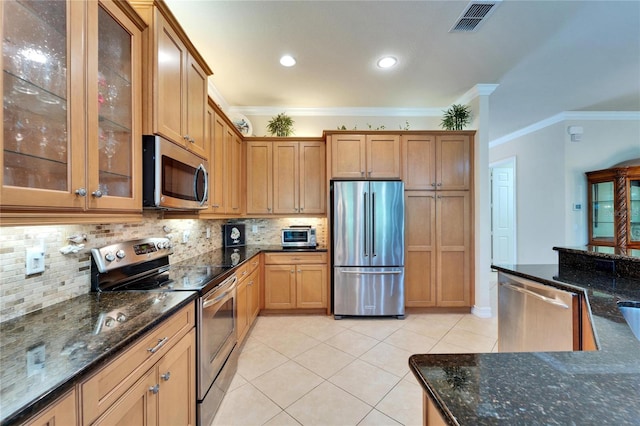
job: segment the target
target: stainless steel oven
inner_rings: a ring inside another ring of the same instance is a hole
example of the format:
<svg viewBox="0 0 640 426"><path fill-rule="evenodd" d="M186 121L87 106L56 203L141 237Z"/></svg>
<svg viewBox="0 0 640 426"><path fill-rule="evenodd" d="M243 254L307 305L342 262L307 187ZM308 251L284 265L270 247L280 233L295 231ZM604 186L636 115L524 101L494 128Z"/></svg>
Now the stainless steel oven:
<svg viewBox="0 0 640 426"><path fill-rule="evenodd" d="M232 275L211 291L199 299L197 313L197 338L200 343L198 347L198 368L199 372L198 389L198 417L201 425L210 425L230 383L237 368L237 356L234 352L236 341L235 311L236 303L236 289L237 277Z"/></svg>
<svg viewBox="0 0 640 426"><path fill-rule="evenodd" d="M169 255L173 252L168 238L146 238L92 249L91 278L91 289L96 292L109 291L194 291L198 293L196 314L197 420L199 425L210 425L237 369L238 350L236 350L236 276L232 273L234 256L227 256L227 252L219 252L220 256L207 256L185 263L169 265ZM100 325L107 328L117 326L118 321L113 320Z"/></svg>

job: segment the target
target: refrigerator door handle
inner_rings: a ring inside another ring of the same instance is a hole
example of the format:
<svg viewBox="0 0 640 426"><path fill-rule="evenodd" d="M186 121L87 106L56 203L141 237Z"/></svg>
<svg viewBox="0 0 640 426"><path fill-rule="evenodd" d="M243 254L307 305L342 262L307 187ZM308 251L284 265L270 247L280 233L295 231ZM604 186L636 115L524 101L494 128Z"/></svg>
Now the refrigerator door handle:
<svg viewBox="0 0 640 426"><path fill-rule="evenodd" d="M371 218L372 216L371 223L371 251L372 257L376 257L375 242L375 231L376 227L375 212L375 192L371 192Z"/></svg>
<svg viewBox="0 0 640 426"><path fill-rule="evenodd" d="M346 274L365 275L393 275L402 274L402 271L381 271L377 272L373 271L354 271L340 270L340 273Z"/></svg>
<svg viewBox="0 0 640 426"><path fill-rule="evenodd" d="M364 241L364 257L368 257L368 247L367 242L368 238L368 201L367 192L363 192L364 198L364 210L363 208L364 216L364 237L363 235Z"/></svg>

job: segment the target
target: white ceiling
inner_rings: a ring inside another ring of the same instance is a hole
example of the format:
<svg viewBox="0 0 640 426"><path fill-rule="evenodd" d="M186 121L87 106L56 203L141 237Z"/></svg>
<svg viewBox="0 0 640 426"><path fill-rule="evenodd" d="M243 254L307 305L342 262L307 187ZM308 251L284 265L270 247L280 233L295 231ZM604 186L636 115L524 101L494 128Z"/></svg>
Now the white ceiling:
<svg viewBox="0 0 640 426"><path fill-rule="evenodd" d="M230 107L274 107L274 114L285 108L324 108L445 109L478 84L499 84L490 98L489 140L493 140L564 111L640 111L640 0L622 1L537 1L503 0L475 33L452 33L448 32L469 2L465 1L258 1L166 0L168 5L214 72L212 82ZM399 65L390 70L379 70L374 63L385 53L399 58ZM299 62L294 68L283 68L278 62L281 54L292 54Z"/></svg>

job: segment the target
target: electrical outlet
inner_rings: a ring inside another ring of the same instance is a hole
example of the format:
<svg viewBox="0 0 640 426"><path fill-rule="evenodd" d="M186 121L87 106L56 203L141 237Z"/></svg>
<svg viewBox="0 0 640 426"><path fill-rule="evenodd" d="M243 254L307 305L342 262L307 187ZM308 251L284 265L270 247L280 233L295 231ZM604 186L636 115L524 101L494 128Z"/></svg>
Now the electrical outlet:
<svg viewBox="0 0 640 426"><path fill-rule="evenodd" d="M258 231L258 225L254 224L253 226L252 224L252 233L257 233Z"/></svg>
<svg viewBox="0 0 640 426"><path fill-rule="evenodd" d="M211 229L210 227L206 227L206 238L209 239L211 238Z"/></svg>
<svg viewBox="0 0 640 426"><path fill-rule="evenodd" d="M188 243L190 235L190 231L186 230L187 231L183 231L182 242L184 244Z"/></svg>
<svg viewBox="0 0 640 426"><path fill-rule="evenodd" d="M45 268L45 252L43 247L34 247L32 248L28 248L26 252L26 275L31 275L44 272Z"/></svg>

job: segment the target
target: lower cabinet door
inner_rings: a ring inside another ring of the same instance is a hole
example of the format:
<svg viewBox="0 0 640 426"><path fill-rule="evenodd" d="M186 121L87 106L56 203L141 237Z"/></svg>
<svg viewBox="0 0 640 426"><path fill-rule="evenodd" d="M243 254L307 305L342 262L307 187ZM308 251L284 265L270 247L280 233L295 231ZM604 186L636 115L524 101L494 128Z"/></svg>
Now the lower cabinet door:
<svg viewBox="0 0 640 426"><path fill-rule="evenodd" d="M195 327L183 337L157 364L159 390L158 395L158 426L170 426L179 425L190 426L196 424L196 400L195 396L196 384L196 364Z"/></svg>
<svg viewBox="0 0 640 426"><path fill-rule="evenodd" d="M327 277L327 265L297 265L297 281L296 285L297 305L298 308L326 308L327 304L327 293L326 289Z"/></svg>
<svg viewBox="0 0 640 426"><path fill-rule="evenodd" d="M294 309L296 305L295 269L297 265L265 265L265 309Z"/></svg>
<svg viewBox="0 0 640 426"><path fill-rule="evenodd" d="M249 278L242 281L237 287L236 302L236 326L237 338L240 342L243 338L246 330L248 326L248 301L247 297L248 289L248 284Z"/></svg>
<svg viewBox="0 0 640 426"><path fill-rule="evenodd" d="M76 391L72 391L67 395L33 419L27 422L26 425L31 426L44 426L67 425L73 425L77 424L76 419Z"/></svg>
<svg viewBox="0 0 640 426"><path fill-rule="evenodd" d="M121 426L140 425L157 425L157 404L158 400L157 395L158 391L156 377L156 367L151 369L139 380L119 399L101 416L92 425L117 425Z"/></svg>

